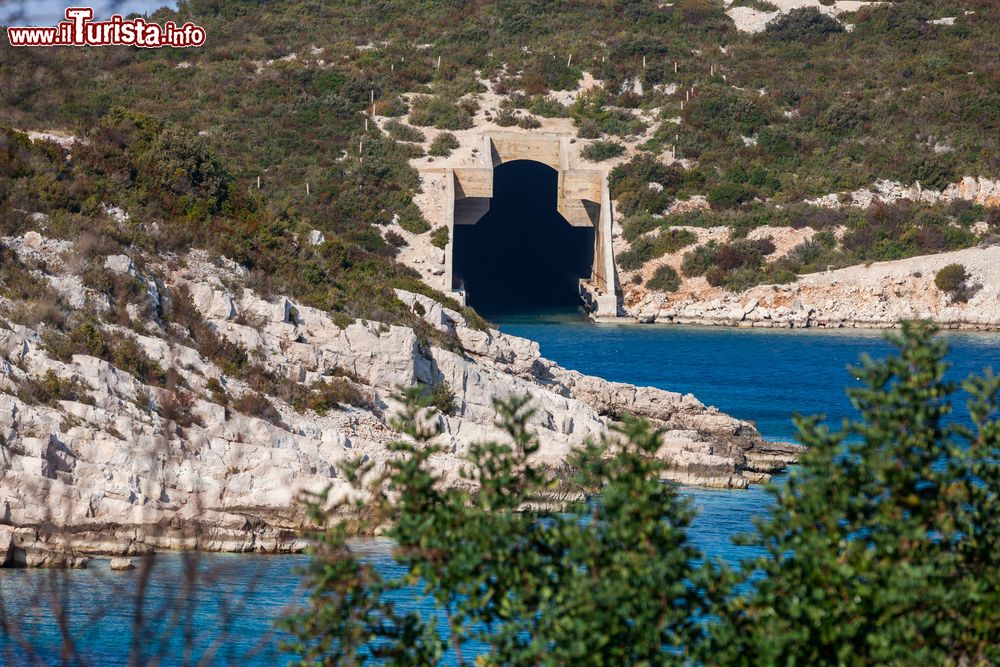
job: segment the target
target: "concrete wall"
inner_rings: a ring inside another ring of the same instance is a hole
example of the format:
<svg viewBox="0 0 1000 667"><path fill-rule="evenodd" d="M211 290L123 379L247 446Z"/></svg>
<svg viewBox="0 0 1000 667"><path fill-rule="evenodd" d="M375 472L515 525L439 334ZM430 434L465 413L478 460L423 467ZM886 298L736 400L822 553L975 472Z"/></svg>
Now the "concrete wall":
<svg viewBox="0 0 1000 667"><path fill-rule="evenodd" d="M493 191L493 169L501 164L517 160L531 160L551 166L558 174L558 212L573 226L596 228L593 272L589 279L581 281L581 296L591 306L593 317L601 319L618 317L618 292L613 255L611 231L611 204L606 171L594 169L578 169L569 164L568 137L543 133L519 132L484 133L476 164L446 169L450 174L446 195L454 204L445 206L446 220L440 221L448 227L449 237L445 260L445 284L455 289L453 270L453 251L454 225L474 225L488 212ZM454 293L455 298L464 301L464 294Z"/></svg>

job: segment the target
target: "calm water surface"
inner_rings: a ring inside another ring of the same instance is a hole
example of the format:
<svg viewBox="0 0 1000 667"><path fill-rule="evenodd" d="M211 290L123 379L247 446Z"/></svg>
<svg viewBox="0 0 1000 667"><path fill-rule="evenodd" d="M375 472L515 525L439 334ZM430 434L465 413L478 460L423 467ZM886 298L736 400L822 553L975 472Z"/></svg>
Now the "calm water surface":
<svg viewBox="0 0 1000 667"><path fill-rule="evenodd" d="M567 367L613 380L686 392L737 417L754 421L765 437L776 440L793 440L792 413L823 413L835 423L852 414L844 386L855 382L846 369L864 353L883 357L890 349L878 332L755 331L646 325L592 325L571 311L502 318L499 322L502 330L538 341L543 354ZM150 618L163 617L163 611L177 611L178 620L154 623L139 637L147 655L165 653L164 665L184 662L183 637L190 637L191 656L208 664L268 665L283 662L271 624L290 605L301 599L297 569L307 561L301 556L207 555L194 561L177 554L160 555L150 580L144 608ZM138 572L110 572L105 561L94 561L89 571L60 572L0 570L0 599L5 617L13 620L46 662L58 661L59 633L48 601L53 588L69 598L75 640L88 662L101 665L126 665L133 636L132 620L139 580ZM684 490L701 512L690 532L692 539L703 551L733 563L752 554L746 547L733 546L730 537L752 528L751 517L766 513L770 499L761 488L744 491ZM960 379L989 365L1000 370L1000 334L949 334L953 378ZM0 640L0 663L29 664L23 649L11 644L10 636ZM390 559L388 543L374 541L365 546L388 575L398 571ZM189 593L177 586L186 568L196 568L201 578ZM421 608L421 601L410 597L403 605Z"/></svg>

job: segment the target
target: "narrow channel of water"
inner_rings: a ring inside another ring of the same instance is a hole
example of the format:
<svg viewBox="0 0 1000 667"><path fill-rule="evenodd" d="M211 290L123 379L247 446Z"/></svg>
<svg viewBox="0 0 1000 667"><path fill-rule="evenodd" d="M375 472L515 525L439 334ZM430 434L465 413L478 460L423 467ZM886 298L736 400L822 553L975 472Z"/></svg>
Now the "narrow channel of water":
<svg viewBox="0 0 1000 667"><path fill-rule="evenodd" d="M542 354L567 367L609 379L691 393L735 416L754 421L764 436L776 440L793 440L792 413L824 413L835 424L853 413L844 387L855 381L846 370L863 352L883 357L890 349L879 332L837 331L744 330L643 325L592 325L573 310L496 318L504 331L539 341ZM153 624L142 639L150 654L163 647L168 657L162 664L177 664L184 660L179 648L185 631L196 638L194 655L210 664L269 665L282 662L277 637L271 630L273 620L300 597L298 570L307 560L301 556L206 555L196 563L205 576L189 595L177 586L187 562L181 554L160 555L144 607L151 618L163 610L182 610L187 621L171 629L163 640L165 624ZM0 596L3 617L15 623L47 662L59 662L59 631L53 619L47 591L69 600L74 638L89 663L104 665L127 664L138 579L137 572L109 572L106 561L95 561L89 570L66 572L0 570ZM770 498L761 487L743 491L684 489L701 513L691 529L691 538L703 551L733 563L753 553L732 543L732 535L752 529L752 517L766 514ZM1000 334L950 333L952 377L958 380L989 365L1000 370ZM21 650L0 637L0 663L28 664ZM390 574L396 571L386 543L371 543L371 556ZM419 600L404 600L403 605L420 607ZM965 405L955 406L962 417Z"/></svg>

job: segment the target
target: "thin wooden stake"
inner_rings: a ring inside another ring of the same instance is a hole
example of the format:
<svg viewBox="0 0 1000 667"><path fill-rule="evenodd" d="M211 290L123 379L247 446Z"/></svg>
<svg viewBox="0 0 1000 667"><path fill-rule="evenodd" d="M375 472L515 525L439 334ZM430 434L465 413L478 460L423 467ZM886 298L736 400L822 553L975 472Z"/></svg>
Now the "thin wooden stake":
<svg viewBox="0 0 1000 667"><path fill-rule="evenodd" d="M676 74L678 71L678 64L676 60L674 63L674 73Z"/></svg>
<svg viewBox="0 0 1000 667"><path fill-rule="evenodd" d="M308 182L306 182L306 192L308 196L310 193L310 187Z"/></svg>
<svg viewBox="0 0 1000 667"><path fill-rule="evenodd" d="M441 63L441 57L439 54L437 61L437 69L440 69Z"/></svg>
<svg viewBox="0 0 1000 667"><path fill-rule="evenodd" d="M571 66L572 58L572 53L570 53L567 60L567 67L569 67Z"/></svg>
<svg viewBox="0 0 1000 667"><path fill-rule="evenodd" d="M646 57L647 56L643 55L642 66L644 70L646 67Z"/></svg>

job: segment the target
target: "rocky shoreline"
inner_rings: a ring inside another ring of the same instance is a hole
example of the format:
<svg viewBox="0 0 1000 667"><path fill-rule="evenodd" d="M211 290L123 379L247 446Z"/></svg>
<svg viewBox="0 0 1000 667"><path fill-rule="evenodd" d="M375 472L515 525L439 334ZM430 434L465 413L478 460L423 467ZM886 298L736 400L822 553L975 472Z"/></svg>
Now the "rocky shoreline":
<svg viewBox="0 0 1000 667"><path fill-rule="evenodd" d="M901 320L923 319L934 321L945 330L1000 331L1000 246L988 246L853 267L801 276L794 283L779 285L761 285L739 293L725 293L709 299L652 292L625 309L637 322L756 328L852 328L885 329L898 327ZM955 302L934 285L935 274L944 266L958 263L967 269L972 294L966 303Z"/></svg>
<svg viewBox="0 0 1000 667"><path fill-rule="evenodd" d="M269 396L279 419L239 411L239 398L253 393L249 386L167 333L173 324L150 318L142 334L114 325L104 325L116 336L133 338L142 351L163 368L175 369L186 398L186 419L177 416L176 391L146 383L101 358L78 354L63 362L48 350L44 325L30 327L6 319L0 329L0 557L6 565L75 567L92 554L127 556L168 549L244 552L300 552L307 522L300 494L330 487L333 497L349 493L350 485L339 476L336 462L360 455L382 467L391 455L387 445L400 436L388 426L397 387L446 382L454 395L455 413L438 415L444 451L433 461L449 484L464 484L458 469L470 443L502 436L494 422L493 397L530 393L536 412L530 424L540 437L539 463L557 469L575 444L605 434L616 417L625 413L648 418L665 431L660 455L671 463L669 478L680 483L741 489L793 464L799 447L765 442L753 425L701 404L694 396L607 381L566 369L541 356L536 343L496 331L475 329L458 313L425 296L399 291L396 295L431 326L460 343L458 352L428 343L411 328L358 320L342 328L326 313L283 298L265 299L240 284L241 267L196 251L163 265L140 270L130 256L105 257L107 270L143 281L153 314L161 311L164 300L184 286L203 320L221 338L244 349L267 371L308 387L337 375L369 398L368 405L318 413ZM64 263L68 244L32 233L3 241L21 256L43 257L39 271L68 304L99 309L102 295L85 288ZM50 377L79 389L77 398L31 401L18 389L27 383ZM18 305L4 302L5 313Z"/></svg>

